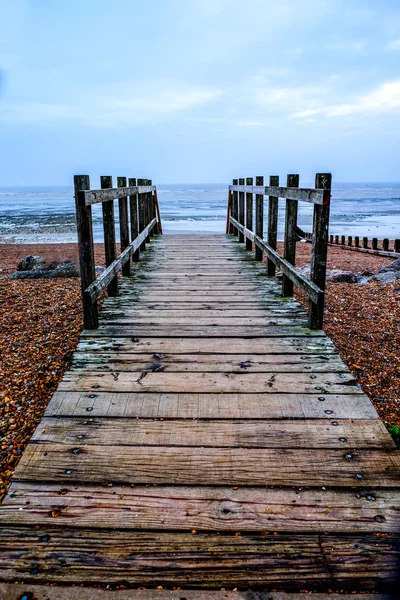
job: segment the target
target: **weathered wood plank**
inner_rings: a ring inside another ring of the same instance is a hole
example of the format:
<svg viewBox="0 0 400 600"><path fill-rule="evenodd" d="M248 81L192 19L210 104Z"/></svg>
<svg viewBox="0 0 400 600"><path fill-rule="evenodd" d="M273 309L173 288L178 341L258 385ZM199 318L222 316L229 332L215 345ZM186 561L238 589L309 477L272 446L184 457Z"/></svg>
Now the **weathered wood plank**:
<svg viewBox="0 0 400 600"><path fill-rule="evenodd" d="M380 420L343 420L335 426L325 420L280 420L264 421L256 420L192 421L182 420L164 421L110 418L94 419L84 427L81 418L53 418L45 417L31 439L35 442L58 444L75 444L79 449L87 445L172 446L238 447L249 448L362 448L396 448L393 440Z"/></svg>
<svg viewBox="0 0 400 600"><path fill-rule="evenodd" d="M84 205L88 206L97 203L102 203L138 194L145 194L156 190L156 186L132 186L128 187L124 187L107 189L91 190L79 193L79 201Z"/></svg>
<svg viewBox="0 0 400 600"><path fill-rule="evenodd" d="M292 189L292 187L281 187L273 185L267 186L239 185L237 186L230 185L229 190L238 192L260 194L268 196L274 196L281 198L298 201L305 201L310 203L322 205L324 201L325 197L321 190L317 190L312 188L300 188Z"/></svg>
<svg viewBox="0 0 400 600"><path fill-rule="evenodd" d="M147 325L163 327L187 326L192 327L206 327L210 326L227 327L231 326L238 330L242 327L255 327L282 326L287 327L293 325L307 327L307 321L302 314L294 314L282 313L274 315L269 318L267 316L261 317L251 317L243 316L239 317L217 316L212 317L204 316L183 316L169 317L150 312L144 317L139 317L133 314L128 313L123 316L111 312L102 316L102 326L134 326Z"/></svg>
<svg viewBox="0 0 400 600"><path fill-rule="evenodd" d="M141 418L182 418L231 419L235 418L246 419L323 419L340 423L339 419L377 419L378 415L369 399L363 395L342 395L328 394L320 395L320 391L313 394L214 394L197 393L179 394L135 393L124 392L110 393L98 391L74 392L56 391L46 410L46 416L81 416L85 420L98 416L115 416Z"/></svg>
<svg viewBox="0 0 400 600"><path fill-rule="evenodd" d="M227 373L260 372L294 372L301 373L328 372L332 373L346 371L346 367L342 360L335 355L328 356L312 355L283 355L273 354L265 356L212 354L206 355L188 355L132 354L113 352L106 354L75 352L71 367L71 371L114 372L135 372L150 371L159 372L163 371L172 372L223 372Z"/></svg>
<svg viewBox="0 0 400 600"><path fill-rule="evenodd" d="M340 482L340 487L362 487L366 485L378 487L395 487L400 485L400 451L364 450L351 451L351 459L347 458L347 450L321 449L250 449L210 448L136 446L134 453L130 446L109 446L89 445L74 453L75 445L47 444L28 444L15 472L14 480L110 482L136 484L205 485L263 485L306 486L332 486Z"/></svg>
<svg viewBox="0 0 400 600"><path fill-rule="evenodd" d="M323 553L318 535L269 534L221 535L214 533L207 534L136 532L117 529L112 531L68 528L43 528L39 531L28 527L5 527L0 532L0 576L3 581L50 582L97 584L100 578L103 584L156 585L219 589L223 587L255 588L276 587L293 591L308 588L319 590L334 586L345 579L346 589L370 589L379 585L382 590L394 590L398 582L399 536L382 537L354 535L342 536L326 535L321 538ZM68 557L67 565L59 559L66 552ZM356 560L359 565L357 571L350 568ZM336 567L335 573L330 574L331 567Z"/></svg>
<svg viewBox="0 0 400 600"><path fill-rule="evenodd" d="M244 393L248 392L257 393L296 393L300 389L305 393L334 393L359 394L360 391L350 373L317 373L313 374L291 373L276 373L271 374L255 373L194 373L143 372L139 374L126 372L98 373L81 373L74 371L65 374L58 387L59 391L74 391L97 390L115 392L138 392L183 393L187 392L196 393Z"/></svg>
<svg viewBox="0 0 400 600"><path fill-rule="evenodd" d="M325 335L320 331L313 331L299 325L291 325L250 326L252 325L236 327L213 325L197 327L193 326L179 326L137 325L121 324L119 327L116 323L111 325L100 325L96 331L84 330L81 335L85 338L102 337L158 337L164 338L168 337L180 338L184 337L205 338L222 338L230 337L235 338L239 336L243 338L266 337L276 337L280 338L285 336L290 337L297 336L322 337Z"/></svg>
<svg viewBox="0 0 400 600"><path fill-rule="evenodd" d="M86 484L77 486L69 485L65 489L61 485L15 482L2 506L0 517L0 525L36 525L39 519L43 527L66 524L70 527L93 527L105 529L118 528L123 523L125 529L145 530L212 531L253 531L272 530L282 532L371 532L394 532L398 529L400 517L400 502L398 491L379 489L360 490L356 495L353 490L316 490L243 487L173 487L119 486L105 487ZM55 510L59 513L56 518L51 514Z"/></svg>
<svg viewBox="0 0 400 600"><path fill-rule="evenodd" d="M25 595L33 594L34 600L59 600L61 596L63 600L182 600L184 594L185 600L304 600L304 594L300 593L266 592L258 591L255 597L253 593L246 591L227 591L193 590L181 589L181 591L170 591L155 589L142 590L122 589L110 591L105 589L66 587L29 584L0 584L0 597L4 596L4 600L21 600ZM384 594L337 594L313 593L312 600L396 600L395 596Z"/></svg>
<svg viewBox="0 0 400 600"><path fill-rule="evenodd" d="M227 355L240 353L261 354L320 354L324 355L338 352L336 348L330 339L324 336L310 336L287 337L267 339L258 337L251 340L246 338L235 337L223 338L203 338L196 340L189 338L174 338L168 337L155 339L147 336L139 337L107 337L95 335L92 339L88 336L82 337L78 345L78 350L85 352L117 350L121 352L138 353L156 353L160 354L167 353L182 354L197 353L222 353Z"/></svg>

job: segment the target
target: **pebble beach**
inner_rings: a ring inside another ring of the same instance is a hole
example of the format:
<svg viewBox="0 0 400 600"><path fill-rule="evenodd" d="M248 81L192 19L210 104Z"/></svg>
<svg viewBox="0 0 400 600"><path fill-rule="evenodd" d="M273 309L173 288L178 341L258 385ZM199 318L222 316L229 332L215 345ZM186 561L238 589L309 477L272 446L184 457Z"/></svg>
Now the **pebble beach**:
<svg viewBox="0 0 400 600"><path fill-rule="evenodd" d="M82 319L79 278L27 281L6 279L23 257L32 254L39 255L49 261L62 258L77 260L77 244L0 244L0 382L0 432L1 440L0 498L5 494L12 474L52 395L69 364L82 328ZM328 282L324 330L331 338L362 389L371 399L384 423L391 431L400 426L400 360L397 351L400 345L400 286L394 283L385 285L374 282L366 285ZM367 270L375 272L392 262L391 258L353 252L337 247L329 247L328 268L350 270L361 277ZM311 245L303 243L297 246L297 266L309 263ZM95 244L96 266L104 265L104 250L102 244ZM305 304L305 298L296 291L297 299Z"/></svg>

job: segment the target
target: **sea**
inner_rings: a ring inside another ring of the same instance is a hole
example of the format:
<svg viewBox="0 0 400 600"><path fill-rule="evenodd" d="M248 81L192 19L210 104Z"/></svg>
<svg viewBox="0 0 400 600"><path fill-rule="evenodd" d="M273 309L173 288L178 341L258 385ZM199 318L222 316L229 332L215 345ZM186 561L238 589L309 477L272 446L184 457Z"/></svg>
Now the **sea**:
<svg viewBox="0 0 400 600"><path fill-rule="evenodd" d="M63 243L76 241L75 214L73 188L69 186L42 186L38 187L16 187L0 188L0 243ZM400 183L337 183L333 186L329 233L336 235L353 235L392 239L400 237ZM164 233L188 233L197 234L225 232L228 188L227 184L175 184L157 186ZM305 231L312 231L312 204L300 202L298 224ZM95 241L102 242L102 214L100 205L93 205L93 224ZM282 239L284 228L285 200L280 200L279 211L278 238ZM265 207L265 219L267 219L267 201ZM311 183L303 187L313 187Z"/></svg>

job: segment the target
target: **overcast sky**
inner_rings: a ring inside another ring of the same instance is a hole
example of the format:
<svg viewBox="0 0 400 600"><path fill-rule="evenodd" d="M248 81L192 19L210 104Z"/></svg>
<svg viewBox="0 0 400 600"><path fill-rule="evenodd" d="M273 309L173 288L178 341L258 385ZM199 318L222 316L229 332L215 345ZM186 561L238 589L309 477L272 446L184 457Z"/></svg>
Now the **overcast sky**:
<svg viewBox="0 0 400 600"><path fill-rule="evenodd" d="M399 181L400 85L400 0L0 0L0 185L69 184L74 173L89 173L94 181L101 174L150 177L156 182L223 182L235 177L300 172L302 181L310 181L316 171L332 171L336 181Z"/></svg>

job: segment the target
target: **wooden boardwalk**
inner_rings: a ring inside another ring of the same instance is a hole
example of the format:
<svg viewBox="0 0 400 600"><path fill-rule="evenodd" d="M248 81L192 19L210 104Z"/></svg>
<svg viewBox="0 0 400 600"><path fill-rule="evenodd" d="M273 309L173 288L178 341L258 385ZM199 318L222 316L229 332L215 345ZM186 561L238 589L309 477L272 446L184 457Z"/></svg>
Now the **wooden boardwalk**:
<svg viewBox="0 0 400 600"><path fill-rule="evenodd" d="M189 589L320 590L395 592L399 581L400 546L399 541L400 455L368 398L361 393L332 343L322 332L307 330L305 313L294 300L281 300L279 284L265 276L265 265L253 261L253 255L228 236L175 236L154 237L142 261L133 268L133 277L120 280L120 297L105 300L98 330L84 331L70 371L64 377L18 467L9 492L0 509L0 581L68 585L90 585Z"/></svg>

